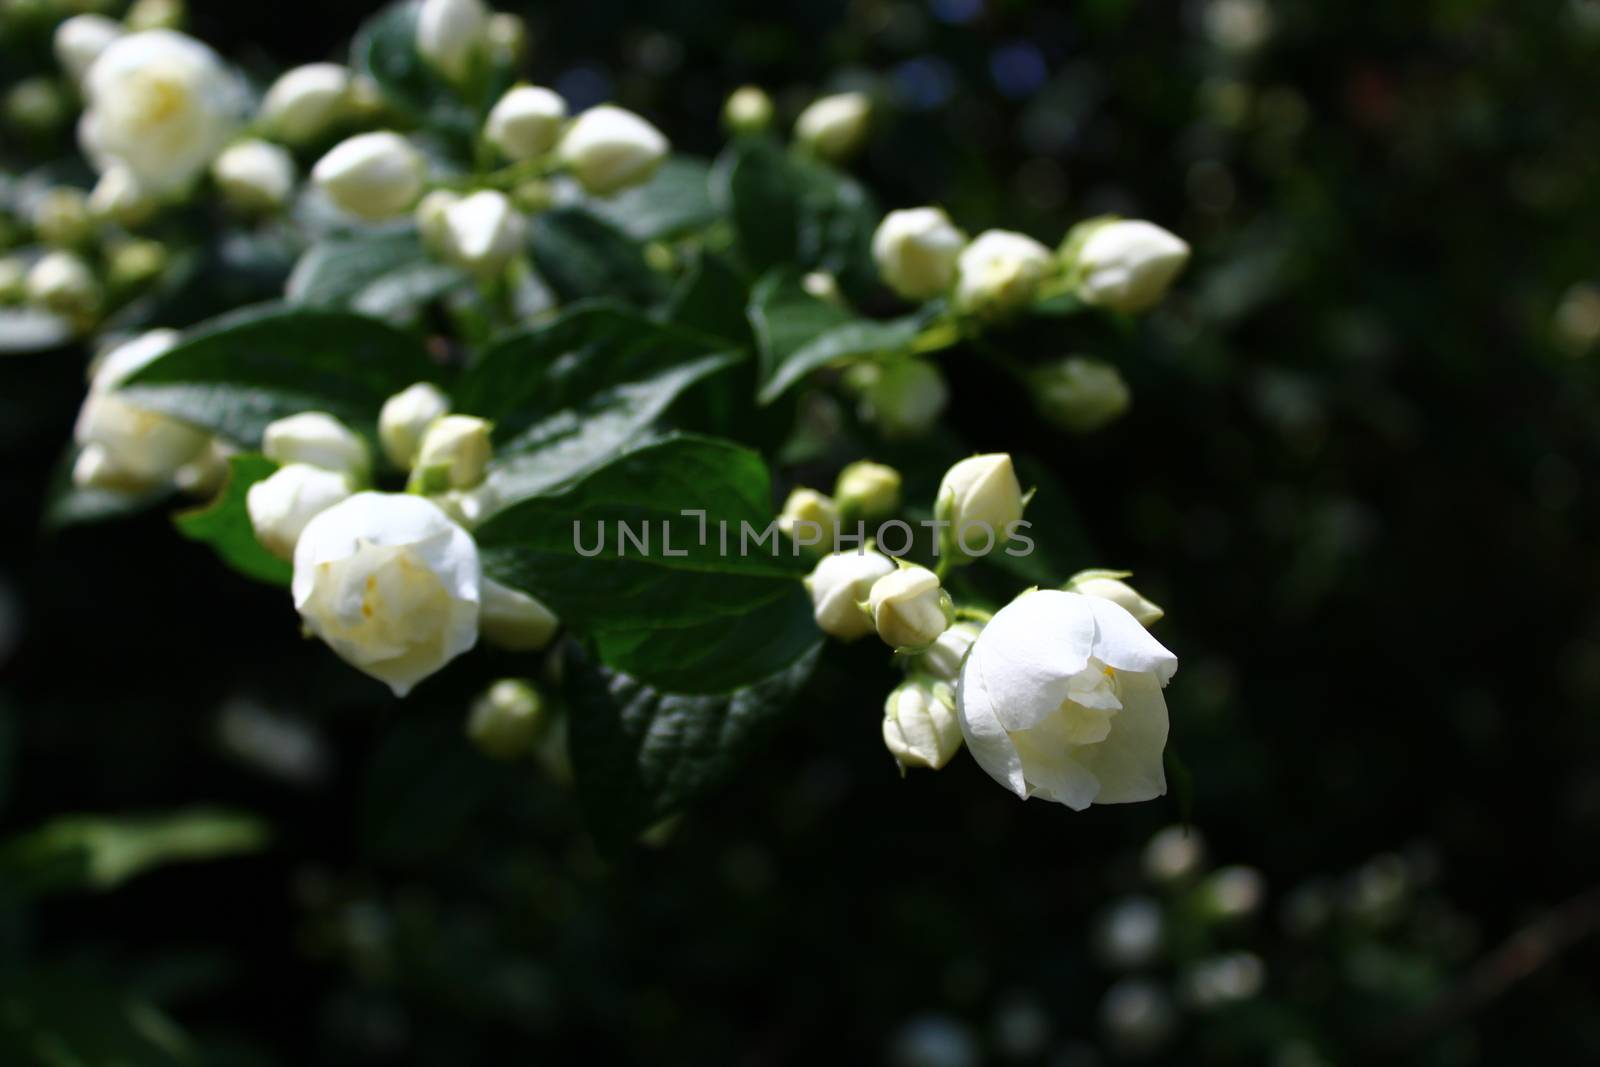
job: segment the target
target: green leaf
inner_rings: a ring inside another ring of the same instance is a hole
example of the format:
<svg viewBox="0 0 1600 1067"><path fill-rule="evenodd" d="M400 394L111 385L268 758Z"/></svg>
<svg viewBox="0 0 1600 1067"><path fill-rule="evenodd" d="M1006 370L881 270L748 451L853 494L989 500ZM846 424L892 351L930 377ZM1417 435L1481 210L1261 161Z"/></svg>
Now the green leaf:
<svg viewBox="0 0 1600 1067"><path fill-rule="evenodd" d="M633 240L643 242L676 238L703 228L717 220L719 213L711 198L709 187L710 166L705 161L675 155L665 161L650 181L609 198L592 200L588 206L590 211Z"/></svg>
<svg viewBox="0 0 1600 1067"><path fill-rule="evenodd" d="M641 445L597 469L563 491L525 499L494 516L476 533L486 574L540 598L592 642L606 665L675 692L726 692L785 668L818 638L801 580L810 563L769 526L773 513L769 472L758 454L725 441L682 435ZM619 524L648 542L644 548L620 535ZM703 520L684 511L704 511Z"/></svg>
<svg viewBox="0 0 1600 1067"><path fill-rule="evenodd" d="M246 309L204 324L173 348L135 373L121 388L130 402L144 409L165 413L208 429L246 446L258 445L264 426L277 419L305 411L324 411L356 426L374 423L385 398L420 380L437 380L439 373L419 338L373 318L347 312L276 304Z"/></svg>
<svg viewBox="0 0 1600 1067"><path fill-rule="evenodd" d="M739 358L737 353L716 351L716 341L659 323L625 307L599 303L572 307L555 320L496 342L461 381L453 393L456 410L491 419L496 423L496 460L490 475L502 500L510 501L555 487L612 457L656 423L686 389Z"/></svg>
<svg viewBox="0 0 1600 1067"><path fill-rule="evenodd" d="M460 145L469 144L477 129L474 114L421 56L416 47L419 0L398 0L363 22L351 45L352 65L376 82L385 101L411 118L445 134Z"/></svg>
<svg viewBox="0 0 1600 1067"><path fill-rule="evenodd" d="M428 253L415 229L409 225L402 229L341 234L316 243L300 258L288 280L286 298L292 303L310 306L345 309L399 323L411 322L425 304L470 281L460 268L438 261Z"/></svg>
<svg viewBox="0 0 1600 1067"><path fill-rule="evenodd" d="M688 694L659 690L623 673L608 670L575 649L564 667L564 690L571 709L569 741L579 794L594 834L610 848L630 843L644 830L694 803L729 779L739 765L780 720L813 671L822 643L814 639L791 663L746 686L715 694Z"/></svg>
<svg viewBox="0 0 1600 1067"><path fill-rule="evenodd" d="M76 334L70 322L62 317L43 311L24 308L0 308L0 355L22 354L58 348L70 342Z"/></svg>
<svg viewBox="0 0 1600 1067"><path fill-rule="evenodd" d="M174 516L174 523L182 534L192 540L209 544L226 563L249 578L286 587L292 578L292 566L270 553L257 541L246 507L246 496L251 486L271 475L279 465L261 455L245 453L230 457L228 479L214 501L203 507L187 510Z"/></svg>
<svg viewBox="0 0 1600 1067"><path fill-rule="evenodd" d="M542 212L531 221L529 247L535 266L550 287L564 302L591 298L612 298L645 305L658 299L665 293L665 281L647 266L640 245L611 224L582 208L564 207Z"/></svg>
<svg viewBox="0 0 1600 1067"><path fill-rule="evenodd" d="M722 257L701 252L672 293L664 312L665 319L675 325L727 340L732 347L755 348L751 325L747 317L748 287L745 281Z"/></svg>
<svg viewBox="0 0 1600 1067"><path fill-rule="evenodd" d="M207 1061L191 1038L154 1004L131 993L119 984L59 966L31 967L19 975L0 980L0 1062L21 1067L198 1067Z"/></svg>
<svg viewBox="0 0 1600 1067"><path fill-rule="evenodd" d="M927 321L927 314L920 312L886 321L858 318L842 307L806 293L798 278L787 272L776 272L762 279L752 293L748 315L757 339L762 383L757 397L763 405L772 403L814 370L853 359L906 352L915 342Z"/></svg>
<svg viewBox="0 0 1600 1067"><path fill-rule="evenodd" d="M236 812L196 809L157 816L62 816L9 841L0 851L0 869L29 891L110 890L151 869L174 863L198 861L260 851L269 839L265 823L253 816Z"/></svg>

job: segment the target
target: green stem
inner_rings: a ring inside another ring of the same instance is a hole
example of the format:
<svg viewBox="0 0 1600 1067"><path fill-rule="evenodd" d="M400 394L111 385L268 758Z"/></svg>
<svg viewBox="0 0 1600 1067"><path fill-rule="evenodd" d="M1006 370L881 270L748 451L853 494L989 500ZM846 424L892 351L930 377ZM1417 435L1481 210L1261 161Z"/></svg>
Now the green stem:
<svg viewBox="0 0 1600 1067"><path fill-rule="evenodd" d="M993 613L980 609L969 607L958 607L955 614L957 618L963 620L978 621L986 624L993 619Z"/></svg>

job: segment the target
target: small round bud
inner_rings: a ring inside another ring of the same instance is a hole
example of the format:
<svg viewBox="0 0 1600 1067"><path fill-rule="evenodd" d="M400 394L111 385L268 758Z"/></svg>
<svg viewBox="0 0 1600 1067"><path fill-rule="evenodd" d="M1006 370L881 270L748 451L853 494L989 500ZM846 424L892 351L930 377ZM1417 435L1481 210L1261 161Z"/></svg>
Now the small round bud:
<svg viewBox="0 0 1600 1067"><path fill-rule="evenodd" d="M464 82L486 49L489 12L481 0L424 0L418 12L416 46L419 54L451 81Z"/></svg>
<svg viewBox="0 0 1600 1067"><path fill-rule="evenodd" d="M991 549L1009 538L1014 524L1021 519L1024 506L1023 495L1009 453L975 455L952 466L942 479L935 502L935 519L950 523L942 532L942 550L950 554L954 562L968 562L972 557L965 547Z"/></svg>
<svg viewBox="0 0 1600 1067"><path fill-rule="evenodd" d="M268 90L262 101L258 117L264 131L273 137L293 145L302 145L316 141L334 128L350 111L352 78L348 67L333 63L314 63L293 68L281 75Z"/></svg>
<svg viewBox="0 0 1600 1067"><path fill-rule="evenodd" d="M378 426L379 440L385 455L394 466L408 471L415 463L423 436L429 425L449 411L449 399L434 385L421 381L388 398L381 409Z"/></svg>
<svg viewBox="0 0 1600 1067"><path fill-rule="evenodd" d="M293 159L283 147L261 140L246 140L228 147L212 163L212 175L229 206L243 214L264 214L278 211L287 203L294 189L295 169Z"/></svg>
<svg viewBox="0 0 1600 1067"><path fill-rule="evenodd" d="M62 70L75 83L80 83L88 69L106 48L125 33L123 25L116 20L97 14L80 14L66 19L57 26L53 39L53 50Z"/></svg>
<svg viewBox="0 0 1600 1067"><path fill-rule="evenodd" d="M813 271L805 274L800 281L803 289L810 297L841 307L845 306L845 301L836 276L832 273L825 271Z"/></svg>
<svg viewBox="0 0 1600 1067"><path fill-rule="evenodd" d="M879 225L872 242L873 255L884 282L900 296L913 301L926 300L946 292L955 280L957 261L967 243L966 234L954 225L942 209L935 206L890 212Z"/></svg>
<svg viewBox="0 0 1600 1067"><path fill-rule="evenodd" d="M166 246L158 241L146 239L132 239L119 242L107 251L107 276L109 284L116 289L136 289L144 287L161 275L169 263L169 256Z"/></svg>
<svg viewBox="0 0 1600 1067"><path fill-rule="evenodd" d="M903 770L908 767L940 769L962 748L963 739L955 708L955 697L952 687L946 682L914 677L903 682L892 691L886 701L882 730L885 745Z"/></svg>
<svg viewBox="0 0 1600 1067"><path fill-rule="evenodd" d="M320 412L306 412L271 422L264 430L261 450L266 456L282 465L301 463L345 474L356 484L366 484L370 470L370 459L367 444L360 436L331 415Z"/></svg>
<svg viewBox="0 0 1600 1067"><path fill-rule="evenodd" d="M114 164L104 171L88 197L87 206L90 213L95 219L129 228L138 227L151 218L159 207L158 201L145 190L132 170L122 164Z"/></svg>
<svg viewBox="0 0 1600 1067"><path fill-rule="evenodd" d="M519 16L508 12L496 12L489 17L485 31L485 39L491 61L502 68L518 65L526 57L529 47L529 35L526 20Z"/></svg>
<svg viewBox="0 0 1600 1067"><path fill-rule="evenodd" d="M29 302L43 309L68 317L81 317L92 313L98 305L100 294L99 286L85 261L71 252L57 251L46 254L33 264L26 278L26 294Z"/></svg>
<svg viewBox="0 0 1600 1067"><path fill-rule="evenodd" d="M486 419L466 415L445 415L430 423L423 433L409 487L411 491L427 494L474 488L484 480L493 451L491 438L492 426Z"/></svg>
<svg viewBox="0 0 1600 1067"><path fill-rule="evenodd" d="M554 148L560 139L567 115L567 104L558 94L546 88L526 85L519 85L509 90L497 103L488 116L485 128L485 136L508 160L521 161L543 156Z"/></svg>
<svg viewBox="0 0 1600 1067"><path fill-rule="evenodd" d="M932 429L948 403L949 393L943 376L937 366L925 360L902 359L883 364L862 364L852 369L845 380L859 392L859 415L864 421L874 424L885 438L900 440L921 437Z"/></svg>
<svg viewBox="0 0 1600 1067"><path fill-rule="evenodd" d="M868 603L876 630L885 643L899 651L918 652L925 650L946 630L953 620L953 609L948 594L942 589L938 578L931 570L902 562L897 570L874 583L869 594Z"/></svg>
<svg viewBox="0 0 1600 1067"><path fill-rule="evenodd" d="M522 248L526 231L525 221L505 194L494 190L480 190L450 204L443 211L444 245L450 259L480 277L491 278L502 273L509 262Z"/></svg>
<svg viewBox="0 0 1600 1067"><path fill-rule="evenodd" d="M282 467L267 478L252 484L246 495L246 507L256 538L267 551L284 560L292 560L299 537L312 518L352 495L354 489L345 473L298 463Z"/></svg>
<svg viewBox="0 0 1600 1067"><path fill-rule="evenodd" d="M822 97L811 104L798 116L794 129L795 140L803 147L826 160L839 162L854 154L865 141L871 117L871 102L865 93L851 92Z"/></svg>
<svg viewBox="0 0 1600 1067"><path fill-rule="evenodd" d="M1126 412L1131 402L1130 390L1118 370L1111 364L1090 358L1073 356L1039 370L1032 375L1034 403L1041 416L1056 426L1073 433L1089 433L1108 425Z"/></svg>
<svg viewBox="0 0 1600 1067"><path fill-rule="evenodd" d="M840 640L851 641L873 632L872 620L862 605L867 602L873 583L897 570L894 561L874 550L831 553L820 560L804 582L812 599L815 622L824 632Z"/></svg>
<svg viewBox="0 0 1600 1067"><path fill-rule="evenodd" d="M965 621L953 624L940 635L928 648L909 663L909 669L933 679L955 683L958 679L964 661L982 628L977 622Z"/></svg>
<svg viewBox="0 0 1600 1067"><path fill-rule="evenodd" d="M605 196L648 181L668 154L670 146L666 137L642 117L614 105L599 105L580 114L563 136L558 149L560 157L588 193Z"/></svg>
<svg viewBox="0 0 1600 1067"><path fill-rule="evenodd" d="M800 487L790 493L777 520L779 530L799 546L821 551L831 551L836 543L839 526L839 513L832 498L813 489Z"/></svg>
<svg viewBox="0 0 1600 1067"><path fill-rule="evenodd" d="M847 466L840 473L835 486L833 498L841 515L848 519L860 519L871 520L885 518L895 513L899 507L902 481L900 473L893 467L869 461L858 461Z"/></svg>
<svg viewBox="0 0 1600 1067"><path fill-rule="evenodd" d="M467 737L485 754L496 760L511 760L530 754L537 740L547 725L547 719L539 693L529 682L518 679L504 679L493 684L474 702L466 726Z"/></svg>
<svg viewBox="0 0 1600 1067"><path fill-rule="evenodd" d="M1130 613L1139 623L1147 628L1162 618L1164 610L1140 594L1122 580L1130 576L1130 572L1109 570L1090 569L1078 572L1063 586L1065 590L1112 601Z"/></svg>
<svg viewBox="0 0 1600 1067"><path fill-rule="evenodd" d="M338 208L360 218L375 221L393 217L409 209L421 192L427 167L425 159L404 137L391 130L356 135L342 142L326 154L315 166L312 173L313 180Z"/></svg>
<svg viewBox="0 0 1600 1067"><path fill-rule="evenodd" d="M87 205L87 197L81 190L63 186L48 189L34 204L31 214L31 220L35 233L44 243L63 248L75 247L86 243L93 233L93 221Z"/></svg>
<svg viewBox="0 0 1600 1067"><path fill-rule="evenodd" d="M774 113L774 105L769 95L758 86L748 85L735 90L726 100L723 111L723 122L726 129L736 135L750 135L764 132L770 127Z"/></svg>
<svg viewBox="0 0 1600 1067"><path fill-rule="evenodd" d="M1055 260L1049 249L1031 237L1010 231L990 230L979 235L960 254L957 261L956 305L961 311L987 318L1000 318L1017 312L1034 300L1044 280L1055 268Z"/></svg>
<svg viewBox="0 0 1600 1067"><path fill-rule="evenodd" d="M537 599L524 592L486 578L483 582L479 624L483 638L498 647L512 651L537 651L547 646L561 627L559 618Z"/></svg>
<svg viewBox="0 0 1600 1067"><path fill-rule="evenodd" d="M130 34L153 30L182 30L187 14L184 0L136 0L125 17L125 24Z"/></svg>

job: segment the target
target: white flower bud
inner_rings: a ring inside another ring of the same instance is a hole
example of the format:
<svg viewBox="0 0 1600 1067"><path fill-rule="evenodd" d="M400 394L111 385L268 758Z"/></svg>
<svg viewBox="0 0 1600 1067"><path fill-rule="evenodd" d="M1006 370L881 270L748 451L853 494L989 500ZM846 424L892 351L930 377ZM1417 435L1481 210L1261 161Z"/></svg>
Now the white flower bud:
<svg viewBox="0 0 1600 1067"><path fill-rule="evenodd" d="M287 203L294 189L295 169L293 159L283 147L261 140L247 140L235 144L224 150L212 164L213 177L224 197L233 208L244 213L259 213L276 211Z"/></svg>
<svg viewBox="0 0 1600 1067"><path fill-rule="evenodd" d="M109 167L102 174L90 194L87 203L90 214L97 219L116 223L125 227L135 227L150 219L158 205L156 200L143 189L133 171L124 165L117 164Z"/></svg>
<svg viewBox="0 0 1600 1067"><path fill-rule="evenodd" d="M899 508L902 479L900 473L893 467L869 461L859 461L846 466L840 473L836 483L833 498L841 515L848 518L875 519L890 516Z"/></svg>
<svg viewBox="0 0 1600 1067"><path fill-rule="evenodd" d="M778 529L800 546L830 551L834 548L839 527L839 512L832 499L813 489L801 487L793 490L788 496L777 520Z"/></svg>
<svg viewBox="0 0 1600 1067"><path fill-rule="evenodd" d="M957 261L967 242L967 235L955 226L940 207L924 207L890 212L879 225L872 240L873 254L883 281L900 296L913 301L927 300L948 290L955 279Z"/></svg>
<svg viewBox="0 0 1600 1067"><path fill-rule="evenodd" d="M262 453L282 465L301 463L345 474L358 484L366 483L370 470L370 456L365 440L333 416L320 412L306 412L274 421L264 429L262 444Z"/></svg>
<svg viewBox="0 0 1600 1067"><path fill-rule="evenodd" d="M937 640L911 662L910 668L916 672L934 679L954 683L958 680L960 671L967 655L982 629L978 623L970 621L954 623L941 634Z"/></svg>
<svg viewBox="0 0 1600 1067"><path fill-rule="evenodd" d="M78 416L74 436L81 450L73 481L81 487L112 488L125 491L145 491L173 484L179 472L205 454L212 440L204 431L162 414L135 408L114 391L118 385L174 346L180 337L175 330L160 330L148 332L109 351L96 363L89 391Z"/></svg>
<svg viewBox="0 0 1600 1067"><path fill-rule="evenodd" d="M885 744L902 769L910 766L939 770L960 750L963 740L956 714L954 691L948 683L920 678L910 678L898 685L887 698L882 728Z"/></svg>
<svg viewBox="0 0 1600 1067"><path fill-rule="evenodd" d="M478 417L463 415L444 415L431 422L423 433L409 487L411 491L429 494L473 488L483 482L493 452L491 423Z"/></svg>
<svg viewBox="0 0 1600 1067"><path fill-rule="evenodd" d="M942 534L942 550L950 553L956 562L962 562L992 550L1010 537L1013 524L1022 518L1024 505L1023 494L1008 453L976 455L956 463L943 476L935 502L935 519L950 522Z"/></svg>
<svg viewBox="0 0 1600 1067"><path fill-rule="evenodd" d="M345 473L326 470L300 462L282 467L267 478L252 484L246 495L246 508L257 539L271 554L292 561L296 545L306 525L318 514L353 495L354 489Z"/></svg>
<svg viewBox="0 0 1600 1067"><path fill-rule="evenodd" d="M559 140L567 115L567 104L558 94L547 88L519 85L506 92L491 111L486 122L485 131L488 140L507 158L514 161L528 160L544 155L553 149Z"/></svg>
<svg viewBox="0 0 1600 1067"><path fill-rule="evenodd" d="M1102 599L1054 590L1029 591L993 615L967 655L958 690L958 711L969 751L988 774L1022 799L1036 797L1083 810L1093 804L1137 802L1163 795L1166 787L1163 757L1169 721L1162 691L1177 669L1177 659L1117 604Z"/></svg>
<svg viewBox="0 0 1600 1067"><path fill-rule="evenodd" d="M804 582L812 598L815 621L824 632L840 640L851 641L873 632L872 620L862 605L867 602L873 583L897 570L894 561L875 551L831 553L819 561Z"/></svg>
<svg viewBox="0 0 1600 1067"><path fill-rule="evenodd" d="M747 85L735 90L726 100L723 111L723 123L728 130L736 134L751 134L763 132L770 126L774 112L773 102L768 94L759 87Z"/></svg>
<svg viewBox="0 0 1600 1067"><path fill-rule="evenodd" d="M865 141L871 117L871 101L865 93L851 92L822 97L810 104L797 118L794 129L794 137L801 145L822 158L834 161L841 161L856 152Z"/></svg>
<svg viewBox="0 0 1600 1067"><path fill-rule="evenodd" d="M1164 610L1140 594L1122 580L1130 576L1131 572L1099 569L1089 569L1077 573L1063 586L1065 590L1112 601L1126 610L1147 628L1164 617Z"/></svg>
<svg viewBox="0 0 1600 1067"><path fill-rule="evenodd" d="M419 382L387 399L380 412L378 427L379 441L386 457L397 468L409 471L415 462L423 435L430 424L449 411L449 399L432 383Z"/></svg>
<svg viewBox="0 0 1600 1067"><path fill-rule="evenodd" d="M424 0L418 13L416 45L419 54L448 78L455 81L465 81L486 46L489 11L480 0Z"/></svg>
<svg viewBox="0 0 1600 1067"><path fill-rule="evenodd" d="M340 143L319 160L312 172L313 180L338 208L360 218L373 221L393 217L409 209L421 192L426 170L426 162L420 153L402 136L390 130L356 135Z"/></svg>
<svg viewBox="0 0 1600 1067"><path fill-rule="evenodd" d="M1109 363L1084 357L1069 357L1056 364L1036 371L1032 376L1034 403L1042 417L1063 429L1075 433L1092 432L1114 421L1126 412L1131 402L1130 391L1119 371Z"/></svg>
<svg viewBox="0 0 1600 1067"><path fill-rule="evenodd" d="M110 43L87 71L84 88L87 108L79 127L79 139L86 154L101 172L118 163L130 168L142 188L157 196L180 191L197 178L238 127L244 102L243 87L211 49L195 39L170 30L158 29L125 35Z"/></svg>
<svg viewBox="0 0 1600 1067"><path fill-rule="evenodd" d="M123 24L105 16L94 14L82 14L70 17L57 26L53 39L53 50L62 69L73 82L80 83L94 61L114 42L125 34Z"/></svg>
<svg viewBox="0 0 1600 1067"><path fill-rule="evenodd" d="M580 114L566 132L559 145L560 157L588 193L604 196L647 181L668 154L670 146L666 137L650 123L634 113L612 105L599 105Z"/></svg>
<svg viewBox="0 0 1600 1067"><path fill-rule="evenodd" d="M99 299L99 286L85 261L73 252L55 251L40 257L29 270L26 279L26 291L29 302L41 308L66 316L83 315L93 310Z"/></svg>
<svg viewBox="0 0 1600 1067"><path fill-rule="evenodd" d="M512 651L536 651L547 646L560 628L560 619L543 604L531 595L489 579L483 579L479 626L482 637L495 646Z"/></svg>
<svg viewBox="0 0 1600 1067"><path fill-rule="evenodd" d="M984 317L1001 317L1016 312L1034 300L1042 283L1056 265L1050 250L1036 240L1023 234L991 229L981 234L964 249L958 258L955 303L961 310Z"/></svg>
<svg viewBox="0 0 1600 1067"><path fill-rule="evenodd" d="M451 203L443 209L444 242L451 258L461 266L482 277L493 277L503 272L509 261L521 250L526 232L525 220L503 192L482 190Z"/></svg>
<svg viewBox="0 0 1600 1067"><path fill-rule="evenodd" d="M1136 219L1095 223L1077 247L1075 259L1066 264L1077 280L1077 292L1085 303L1127 313L1143 311L1159 302L1172 282L1184 268L1190 255L1190 248L1183 240L1154 224ZM1078 243L1069 235L1068 246Z"/></svg>
<svg viewBox="0 0 1600 1067"><path fill-rule="evenodd" d="M450 190L436 189L423 196L414 209L414 220L425 248L437 255L448 256L451 252L447 213L450 207L460 202L462 196Z"/></svg>
<svg viewBox="0 0 1600 1067"><path fill-rule="evenodd" d="M510 67L520 62L527 52L529 44L529 34L526 19L508 12L496 12L490 15L485 28L485 41L491 61L503 67Z"/></svg>
<svg viewBox="0 0 1600 1067"><path fill-rule="evenodd" d="M801 284L803 291L813 298L841 307L846 307L845 300L835 275L826 271L812 271L802 275Z"/></svg>
<svg viewBox="0 0 1600 1067"><path fill-rule="evenodd" d="M884 364L863 364L853 368L846 381L859 391L860 416L864 421L875 424L885 438L905 439L923 436L932 429L948 403L949 392L943 376L937 366L926 360L903 359Z"/></svg>
<svg viewBox="0 0 1600 1067"><path fill-rule="evenodd" d="M512 760L529 754L538 738L548 724L542 700L537 690L527 682L519 679L503 679L493 684L473 704L466 726L467 737L482 751L493 759Z"/></svg>
<svg viewBox="0 0 1600 1067"><path fill-rule="evenodd" d="M362 492L313 517L301 535L294 555L293 600L307 629L352 666L388 684L398 697L477 643L481 573L478 553L472 538L431 502L415 495Z"/></svg>
<svg viewBox="0 0 1600 1067"><path fill-rule="evenodd" d="M902 563L897 570L874 582L868 597L869 608L877 632L887 645L903 651L922 651L934 642L950 625L953 615L949 596L940 586L939 578L927 568Z"/></svg>
<svg viewBox="0 0 1600 1067"><path fill-rule="evenodd" d="M323 62L304 65L290 69L278 78L267 91L261 103L258 118L264 130L272 136L289 144L301 145L316 141L342 120L349 108L352 79L350 70L343 65Z"/></svg>

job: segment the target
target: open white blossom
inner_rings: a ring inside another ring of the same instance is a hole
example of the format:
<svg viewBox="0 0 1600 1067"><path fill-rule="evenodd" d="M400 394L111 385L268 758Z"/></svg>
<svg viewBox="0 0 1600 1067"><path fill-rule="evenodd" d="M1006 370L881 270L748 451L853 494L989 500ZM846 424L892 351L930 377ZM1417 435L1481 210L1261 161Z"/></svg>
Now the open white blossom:
<svg viewBox="0 0 1600 1067"><path fill-rule="evenodd" d="M613 105L602 105L583 111L567 130L559 145L559 155L585 189L592 194L604 196L648 180L668 154L670 146L666 137L646 120L634 113Z"/></svg>
<svg viewBox="0 0 1600 1067"><path fill-rule="evenodd" d="M863 607L875 582L897 570L893 560L875 550L830 553L819 561L805 580L805 585L812 598L815 622L826 633L843 641L851 641L873 632L873 621Z"/></svg>
<svg viewBox="0 0 1600 1067"><path fill-rule="evenodd" d="M879 272L885 283L899 295L909 300L927 300L948 290L955 279L957 260L967 242L966 234L953 224L944 210L935 206L891 211L882 221L873 236L872 250Z"/></svg>
<svg viewBox="0 0 1600 1067"><path fill-rule="evenodd" d="M1157 641L1128 612L1110 600L1047 589L1026 593L997 613L977 639L963 668L958 693L958 715L970 751L986 772L1021 798L1038 797L1081 810L1093 804L1144 801L1166 793L1163 757L1169 722L1162 690L1177 669L1177 658Z"/></svg>
<svg viewBox="0 0 1600 1067"><path fill-rule="evenodd" d="M87 107L79 128L79 138L85 153L101 172L118 163L127 167L145 190L161 196L182 190L199 176L238 128L244 98L239 82L210 48L195 39L170 30L153 30L119 37L101 52L87 71L84 88Z"/></svg>
<svg viewBox="0 0 1600 1067"><path fill-rule="evenodd" d="M473 538L428 500L414 495L362 492L318 514L305 527L294 553L293 599L307 629L351 665L388 684L397 696L405 696L415 685L476 644L478 636L482 570Z"/></svg>

